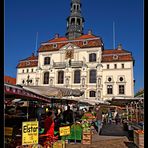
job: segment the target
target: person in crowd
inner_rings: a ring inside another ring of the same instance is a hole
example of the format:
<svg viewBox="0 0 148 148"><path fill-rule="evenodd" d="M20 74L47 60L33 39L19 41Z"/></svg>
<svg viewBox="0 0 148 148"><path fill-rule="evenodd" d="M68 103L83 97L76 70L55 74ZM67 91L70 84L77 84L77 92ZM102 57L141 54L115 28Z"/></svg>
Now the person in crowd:
<svg viewBox="0 0 148 148"><path fill-rule="evenodd" d="M108 113L108 120L109 124L112 124L112 112L110 110Z"/></svg>
<svg viewBox="0 0 148 148"><path fill-rule="evenodd" d="M54 112L51 111L47 112L47 116L44 122L44 133L46 134L50 134L48 135L54 136L54 124L53 113Z"/></svg>
<svg viewBox="0 0 148 148"><path fill-rule="evenodd" d="M116 126L119 122L119 114L117 113L115 117Z"/></svg>
<svg viewBox="0 0 148 148"><path fill-rule="evenodd" d="M100 134L100 131L102 127L102 114L101 107L99 105L96 109L96 119L97 123L96 121L98 129L98 134Z"/></svg>
<svg viewBox="0 0 148 148"><path fill-rule="evenodd" d="M63 121L64 123L68 122L69 123L73 123L73 112L70 108L70 106L68 106L66 111L63 112Z"/></svg>

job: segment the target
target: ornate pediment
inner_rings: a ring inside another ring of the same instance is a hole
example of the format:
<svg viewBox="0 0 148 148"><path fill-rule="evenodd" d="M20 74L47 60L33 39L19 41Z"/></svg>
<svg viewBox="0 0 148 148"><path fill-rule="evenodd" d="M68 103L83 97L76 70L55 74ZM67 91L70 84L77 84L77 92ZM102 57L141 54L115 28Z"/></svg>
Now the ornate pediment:
<svg viewBox="0 0 148 148"><path fill-rule="evenodd" d="M81 48L71 43L69 43L67 44L58 50L62 51L65 50L65 51L69 50L73 50L79 48Z"/></svg>

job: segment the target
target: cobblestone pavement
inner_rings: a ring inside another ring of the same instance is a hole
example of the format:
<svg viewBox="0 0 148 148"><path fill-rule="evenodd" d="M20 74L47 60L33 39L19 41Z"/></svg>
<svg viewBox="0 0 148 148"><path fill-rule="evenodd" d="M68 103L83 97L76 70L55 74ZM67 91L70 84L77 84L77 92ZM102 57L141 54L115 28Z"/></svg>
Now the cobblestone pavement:
<svg viewBox="0 0 148 148"><path fill-rule="evenodd" d="M129 141L127 137L128 137L128 133L125 131L123 131L122 125L118 125L112 124L111 125L107 124L108 125L103 125L101 132L101 134L99 135L96 133L92 135L92 144L84 145L80 143L73 144L75 143L66 144L66 148L136 148L136 146L132 143L134 142Z"/></svg>

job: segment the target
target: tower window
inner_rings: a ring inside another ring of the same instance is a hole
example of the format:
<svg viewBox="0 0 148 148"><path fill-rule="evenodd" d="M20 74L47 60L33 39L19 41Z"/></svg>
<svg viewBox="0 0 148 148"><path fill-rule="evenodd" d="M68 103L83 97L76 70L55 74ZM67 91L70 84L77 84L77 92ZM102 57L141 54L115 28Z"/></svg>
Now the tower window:
<svg viewBox="0 0 148 148"><path fill-rule="evenodd" d="M80 70L76 70L75 72L74 70L74 83L80 83Z"/></svg>
<svg viewBox="0 0 148 148"><path fill-rule="evenodd" d="M119 94L124 94L124 85L119 85Z"/></svg>
<svg viewBox="0 0 148 148"><path fill-rule="evenodd" d="M80 25L80 19L77 19L77 25Z"/></svg>
<svg viewBox="0 0 148 148"><path fill-rule="evenodd" d="M113 92L113 86L111 85L107 85L107 94L112 94Z"/></svg>
<svg viewBox="0 0 148 148"><path fill-rule="evenodd" d="M75 24L75 18L73 18L72 17L71 22L72 25Z"/></svg>
<svg viewBox="0 0 148 148"><path fill-rule="evenodd" d="M50 57L45 57L44 60L44 65L46 65L50 64Z"/></svg>
<svg viewBox="0 0 148 148"><path fill-rule="evenodd" d="M58 74L58 84L63 84L64 82L64 71L59 71Z"/></svg>
<svg viewBox="0 0 148 148"><path fill-rule="evenodd" d="M91 83L96 83L96 70L90 70L89 81Z"/></svg>
<svg viewBox="0 0 148 148"><path fill-rule="evenodd" d="M96 97L96 92L94 91L90 91L90 92L89 96L92 97Z"/></svg>
<svg viewBox="0 0 148 148"><path fill-rule="evenodd" d="M89 62L95 62L96 60L96 53L93 53L89 54Z"/></svg>
<svg viewBox="0 0 148 148"><path fill-rule="evenodd" d="M44 84L49 84L49 72L45 72L44 75Z"/></svg>

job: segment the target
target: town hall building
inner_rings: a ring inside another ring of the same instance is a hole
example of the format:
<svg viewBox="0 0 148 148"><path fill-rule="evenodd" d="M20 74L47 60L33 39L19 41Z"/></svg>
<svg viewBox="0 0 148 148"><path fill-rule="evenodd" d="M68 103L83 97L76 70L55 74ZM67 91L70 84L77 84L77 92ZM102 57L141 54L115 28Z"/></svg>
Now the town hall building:
<svg viewBox="0 0 148 148"><path fill-rule="evenodd" d="M120 43L117 48L113 49L106 49L102 40L101 37L97 36L90 30L86 33L83 32L84 28L84 19L81 13L81 4L80 0L71 0L71 11L70 15L67 19L67 29L64 37L57 34L51 39L46 42L41 43L37 55L33 54L27 58L19 61L17 68L17 84L24 85L40 86L61 87L74 89L78 89L85 92L81 98L93 100L102 100L109 99L115 97L134 97L134 77L133 75L134 61L132 53L122 48ZM79 96L74 98L79 99Z"/></svg>

